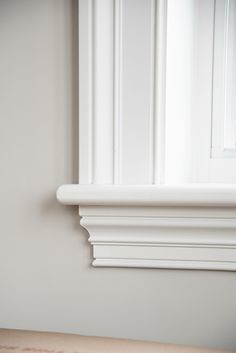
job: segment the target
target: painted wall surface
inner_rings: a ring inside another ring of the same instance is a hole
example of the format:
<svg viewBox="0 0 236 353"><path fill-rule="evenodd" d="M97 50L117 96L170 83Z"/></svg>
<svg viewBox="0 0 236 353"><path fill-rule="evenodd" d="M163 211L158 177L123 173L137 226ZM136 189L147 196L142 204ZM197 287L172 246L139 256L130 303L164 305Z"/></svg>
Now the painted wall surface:
<svg viewBox="0 0 236 353"><path fill-rule="evenodd" d="M0 206L0 327L67 332L90 335L120 337L207 346L236 350L236 274L228 272L184 271L133 269L100 269L91 267L91 249L88 244L86 231L80 227L76 208L60 206L56 201L55 192L60 184L77 182L77 154L76 133L77 129L76 76L76 34L74 30L76 21L76 2L67 0L0 0L0 190L1 199Z"/></svg>

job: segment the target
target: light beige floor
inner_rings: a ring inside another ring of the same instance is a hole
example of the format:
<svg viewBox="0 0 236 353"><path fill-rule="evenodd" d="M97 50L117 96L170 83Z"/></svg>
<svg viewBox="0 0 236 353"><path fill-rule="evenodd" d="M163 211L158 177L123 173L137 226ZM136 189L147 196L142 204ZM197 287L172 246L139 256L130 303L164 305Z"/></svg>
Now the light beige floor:
<svg viewBox="0 0 236 353"><path fill-rule="evenodd" d="M88 337L76 335L28 331L0 329L0 353L17 353L22 352L37 353L155 353L191 353L224 352L222 351L217 351L179 346L149 342L140 341L122 340L112 339L108 338Z"/></svg>

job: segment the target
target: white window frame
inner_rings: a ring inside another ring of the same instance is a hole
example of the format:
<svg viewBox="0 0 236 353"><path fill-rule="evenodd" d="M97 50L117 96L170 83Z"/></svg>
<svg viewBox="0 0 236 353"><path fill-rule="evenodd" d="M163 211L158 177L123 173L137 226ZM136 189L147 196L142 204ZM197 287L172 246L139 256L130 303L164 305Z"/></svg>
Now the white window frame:
<svg viewBox="0 0 236 353"><path fill-rule="evenodd" d="M174 4L176 0L162 0L153 0L140 2L146 16L151 16L149 21L143 21L144 37L140 36L140 44L146 38L150 22L150 35L149 50L151 70L150 81L150 97L146 97L146 104L150 104L148 120L136 111L140 124L132 128L141 130L134 135L132 129L122 129L122 105L123 89L124 71L124 57L127 53L124 41L123 31L127 31L131 39L133 34L125 24L124 11L129 11L128 2L124 0L79 0L80 98L80 133L79 137L80 149L79 161L80 167L80 177L79 184L61 186L57 192L58 201L67 205L78 205L81 218L81 225L89 231L89 241L93 247L93 266L100 266L227 270L236 271L236 185L231 183L211 184L203 184L199 175L198 184L184 183L177 185L164 185L165 176L162 172L165 166L166 144L166 103L170 97L166 81L166 69L168 77L168 46L165 41L168 37L167 14L169 4ZM212 61L209 57L207 67L201 65L205 60L204 55L196 58L201 71L194 75L198 82L197 89L202 93L200 77L211 74ZM134 167L127 162L129 156L136 156L134 148L137 144L137 136L143 136L142 128L147 136L140 143L148 154L148 161L144 153L134 163ZM207 99L203 111L195 110L203 116L211 117L211 79L202 98ZM207 8L212 15L214 0L206 0ZM143 56L143 69L148 70L145 63L149 56ZM210 153L210 144L206 134L206 144ZM189 0L183 1L189 12ZM135 16L132 25L139 26ZM133 93L128 92L128 98L132 101ZM198 169L203 166L200 162L194 166ZM140 49L135 43L134 52ZM132 169L140 170L140 176ZM127 16L134 16L130 10ZM211 129L209 121L207 131ZM207 35L212 38L210 31ZM130 60L125 58L127 64ZM207 40L203 45L208 45ZM137 65L142 65L140 60Z"/></svg>
<svg viewBox="0 0 236 353"><path fill-rule="evenodd" d="M214 38L214 54L213 77L213 100L212 123L212 158L236 158L236 148L225 148L225 134L227 114L227 79L228 71L227 67L228 61L228 56L229 26L229 14L231 2L233 0L215 0L215 15Z"/></svg>

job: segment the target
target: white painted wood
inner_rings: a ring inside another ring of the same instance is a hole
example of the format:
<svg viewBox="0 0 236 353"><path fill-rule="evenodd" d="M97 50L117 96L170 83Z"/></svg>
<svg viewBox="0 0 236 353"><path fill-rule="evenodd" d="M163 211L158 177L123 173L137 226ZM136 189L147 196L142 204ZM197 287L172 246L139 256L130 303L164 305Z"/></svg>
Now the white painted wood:
<svg viewBox="0 0 236 353"><path fill-rule="evenodd" d="M165 184L188 183L234 183L236 179L236 169L233 161L222 161L222 157L235 158L235 149L223 149L224 124L226 53L225 53L228 11L231 0L207 0L203 2L198 0L138 0L118 1L106 0L80 0L80 7L80 57L80 183L110 184Z"/></svg>
<svg viewBox="0 0 236 353"><path fill-rule="evenodd" d="M229 229L234 230L236 223L236 219L225 219L199 218L193 217L189 218L179 217L164 218L160 217L153 218L145 216L146 217L123 217L122 220L118 218L114 217L108 217L108 218L100 216L99 217L93 216L95 217L89 217L81 223L85 226L90 227L104 226L117 227L121 224L128 227L137 227L165 228L170 229L173 233L173 229L178 228L185 229L185 228L194 230L196 228L206 229L210 229L215 231L219 229ZM191 235L185 239L185 242L199 243L199 239L191 239ZM209 245L209 240L207 236L203 236L205 238L200 241ZM223 242L221 239L221 245L227 245L228 241L227 236L226 236ZM125 235L125 241L128 242L130 241L129 234ZM107 238L102 234L103 241L109 241L110 237ZM139 239L138 233L133 236L134 239ZM162 240L163 243L167 240L166 236ZM116 235L116 239L117 241L121 238ZM184 233L181 238L184 239ZM235 236L233 241L236 241ZM211 242L215 243L214 242L214 238ZM147 235L146 240L147 242L148 237Z"/></svg>
<svg viewBox="0 0 236 353"><path fill-rule="evenodd" d="M116 0L80 0L80 37L79 48L81 57L80 62L80 183L87 184L106 184L110 183L121 184L149 184L163 182L164 148L165 84L166 8L166 0Z"/></svg>
<svg viewBox="0 0 236 353"><path fill-rule="evenodd" d="M121 120L122 98L122 50L122 44L123 30L122 16L123 10L122 6L123 2L122 0L116 0L114 6L114 42L113 46L114 50L114 113L114 128L113 135L114 139L113 154L113 166L114 184L119 184L121 181L121 172L122 168L121 163Z"/></svg>
<svg viewBox="0 0 236 353"><path fill-rule="evenodd" d="M193 218L186 217L186 209L179 214L176 207L177 215L173 209L166 218L153 216L152 209L147 210L145 207L140 207L139 212L144 216L121 216L121 208L112 207L112 212L115 216L107 215L106 210L94 207L92 212L98 215L94 216L87 215L87 209L84 215L84 207L80 211L82 218L81 225L87 229L90 235L89 240L93 247L94 266L140 267L165 268L206 269L229 270L236 270L236 239L235 230L236 222L235 218L226 217L221 219L214 217L199 217L197 209Z"/></svg>
<svg viewBox="0 0 236 353"><path fill-rule="evenodd" d="M220 262L202 261L188 261L188 263L180 260L152 260L142 259L144 260L128 259L95 259L93 262L93 266L98 267L119 267L151 268L177 269L202 270L216 270L231 271L235 271L235 263L225 262L218 263Z"/></svg>
<svg viewBox="0 0 236 353"><path fill-rule="evenodd" d="M80 115L79 124L79 182L85 184L90 184L93 180L93 97L93 43L93 19L92 15L93 11L92 6L94 0L80 0L79 3L79 117Z"/></svg>
<svg viewBox="0 0 236 353"><path fill-rule="evenodd" d="M79 205L81 224L89 233L89 242L93 245L94 266L110 266L201 269L236 270L236 186L234 176L230 176L230 165L218 163L219 159L211 158L212 127L214 128L214 103L221 95L214 87L216 60L222 61L214 41L216 29L218 0L134 0L79 0L80 48L80 162L79 185L62 185L57 192L58 201L67 205Z"/></svg>
<svg viewBox="0 0 236 353"><path fill-rule="evenodd" d="M65 185L58 188L57 197L62 204L80 205L81 224L89 233L89 241L93 247L94 266L139 267L166 268L206 269L229 270L236 270L236 185L198 185L194 187L189 185L170 187L145 185Z"/></svg>
<svg viewBox="0 0 236 353"><path fill-rule="evenodd" d="M119 216L128 217L150 217L167 218L169 217L174 218L179 217L192 218L196 217L212 219L210 218L218 219L229 218L236 219L236 207L227 207L223 206L219 207L199 206L181 206L177 207L173 206L154 206L156 207L148 206L141 207L139 206L117 206L113 207L107 206L80 206L80 213L84 216L115 216L119 213Z"/></svg>
<svg viewBox="0 0 236 353"><path fill-rule="evenodd" d="M226 50L227 35L228 19L228 0L220 1L216 0L215 5L214 33L214 53L213 74L212 101L213 99L212 114L212 150L211 152L213 157L223 157L224 145L224 126L225 116L226 82L226 63L227 59Z"/></svg>
<svg viewBox="0 0 236 353"><path fill-rule="evenodd" d="M93 139L94 145L94 178L93 183L101 184L113 182L113 105L113 37L114 39L113 30L113 1L107 0L93 0L94 6L93 20L94 22L93 31L94 41L93 39L94 51L93 58L94 80L94 92L93 103L94 135Z"/></svg>
<svg viewBox="0 0 236 353"><path fill-rule="evenodd" d="M154 49L156 32L155 19L155 0L126 0L122 2L122 34L121 39L122 43L121 78L121 84L120 131L121 137L120 141L121 165L121 184L149 184L153 183L153 154L154 144L153 137L154 115L154 102L153 95L155 74L154 69L155 62L154 57Z"/></svg>
<svg viewBox="0 0 236 353"><path fill-rule="evenodd" d="M79 50L83 58L80 64L80 103L80 182L101 184L113 182L113 87L114 83L113 71L114 55L113 51L114 33L113 15L114 11L113 1L107 0L80 0L80 37Z"/></svg>
<svg viewBox="0 0 236 353"><path fill-rule="evenodd" d="M153 174L154 184L164 184L165 180L165 166L166 144L166 61L167 57L166 53L167 47L167 0L159 0L156 2L155 11L156 27L154 59L155 63L154 72L155 77L153 98L154 102L153 106L154 112L153 136L154 142L154 147Z"/></svg>
<svg viewBox="0 0 236 353"><path fill-rule="evenodd" d="M218 206L232 207L236 206L236 185L209 185L194 185L172 186L126 185L65 185L60 187L57 192L57 198L61 203L71 205L106 205L117 206L121 205L134 206L202 206L220 207Z"/></svg>
<svg viewBox="0 0 236 353"><path fill-rule="evenodd" d="M198 183L208 183L215 181L210 179L211 137L212 133L211 121L212 117L212 90L213 84L212 80L213 76L213 62L214 58L213 54L214 42L214 20L215 4L214 0L207 0L203 2L198 0L196 9L195 36L194 65L195 69L193 77L193 90L194 98L193 103L192 118L191 122L192 126L192 147L193 151L192 162L192 181Z"/></svg>

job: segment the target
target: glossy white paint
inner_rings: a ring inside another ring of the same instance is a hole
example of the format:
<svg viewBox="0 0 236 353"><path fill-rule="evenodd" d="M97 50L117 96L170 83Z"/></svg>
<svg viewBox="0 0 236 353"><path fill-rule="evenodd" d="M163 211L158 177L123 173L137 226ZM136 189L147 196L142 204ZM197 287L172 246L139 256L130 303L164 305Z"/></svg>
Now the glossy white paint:
<svg viewBox="0 0 236 353"><path fill-rule="evenodd" d="M79 185L64 185L58 189L57 198L63 204L80 206L81 223L90 233L89 241L93 246L94 266L102 266L195 268L236 270L236 239L235 232L236 184L201 184L214 181L212 162L210 157L212 100L213 45L215 2L211 0L200 2L196 0L135 0L80 0L80 73L80 166Z"/></svg>
<svg viewBox="0 0 236 353"><path fill-rule="evenodd" d="M83 184L107 184L111 183L120 184L152 184L163 179L162 174L164 155L165 72L166 20L166 1L160 0L143 0L113 1L109 0L95 1L80 0L79 4L80 28L80 37L79 46L81 59L80 66L80 167L79 182Z"/></svg>
<svg viewBox="0 0 236 353"><path fill-rule="evenodd" d="M167 268L207 269L228 270L236 270L236 241L235 232L236 222L235 218L226 218L200 217L195 215L195 217L186 217L184 208L182 211L182 217L174 215L165 217L151 216L136 216L133 209L133 216L121 216L118 210L114 206L113 211L117 216L101 215L101 210L99 216L83 216L83 210L79 210L82 217L81 225L87 229L90 235L89 241L93 246L93 265L99 266ZM142 214L142 207L140 211Z"/></svg>
<svg viewBox="0 0 236 353"><path fill-rule="evenodd" d="M74 185L64 185L59 188L57 192L57 198L61 203L69 205L90 205L131 206L174 206L178 207L185 206L189 206L202 207L211 206L212 208L221 206L230 207L236 207L236 185L188 185L178 186L124 185Z"/></svg>
<svg viewBox="0 0 236 353"><path fill-rule="evenodd" d="M184 186L180 187L113 185L65 185L58 188L57 197L60 202L71 205L80 205L81 224L90 234L89 241L93 247L94 266L171 268L236 270L236 237L235 233L236 225L235 211L236 201L236 189L234 185L216 186Z"/></svg>

